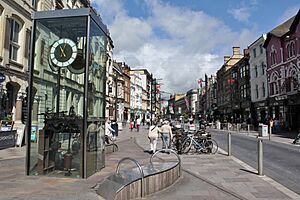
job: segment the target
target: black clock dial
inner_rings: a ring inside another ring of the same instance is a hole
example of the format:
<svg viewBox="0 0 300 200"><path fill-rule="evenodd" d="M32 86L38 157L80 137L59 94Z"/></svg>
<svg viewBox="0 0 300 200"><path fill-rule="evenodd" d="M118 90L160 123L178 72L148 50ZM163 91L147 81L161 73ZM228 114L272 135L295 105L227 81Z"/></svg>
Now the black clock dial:
<svg viewBox="0 0 300 200"><path fill-rule="evenodd" d="M69 60L72 56L72 48L69 44L65 43L63 44L59 44L56 48L54 52L55 57L57 61L61 62L65 62Z"/></svg>
<svg viewBox="0 0 300 200"><path fill-rule="evenodd" d="M72 40L65 38L55 41L52 46L51 46L49 59L51 63L49 64L57 67L66 67L71 65L75 60L77 56L77 47L75 43Z"/></svg>

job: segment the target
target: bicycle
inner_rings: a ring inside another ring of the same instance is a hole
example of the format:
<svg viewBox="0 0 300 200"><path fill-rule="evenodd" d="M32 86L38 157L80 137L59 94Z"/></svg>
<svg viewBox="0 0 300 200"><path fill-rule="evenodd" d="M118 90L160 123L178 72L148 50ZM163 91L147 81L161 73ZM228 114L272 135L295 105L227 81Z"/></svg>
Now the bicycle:
<svg viewBox="0 0 300 200"><path fill-rule="evenodd" d="M212 139L207 135L188 134L187 135L187 136L183 142L182 145L181 152L186 154L190 152L190 151L194 151L196 153L208 153L215 154L218 150L218 145L216 141Z"/></svg>
<svg viewBox="0 0 300 200"><path fill-rule="evenodd" d="M300 142L300 132L296 137L292 143L296 145L297 143L299 146Z"/></svg>

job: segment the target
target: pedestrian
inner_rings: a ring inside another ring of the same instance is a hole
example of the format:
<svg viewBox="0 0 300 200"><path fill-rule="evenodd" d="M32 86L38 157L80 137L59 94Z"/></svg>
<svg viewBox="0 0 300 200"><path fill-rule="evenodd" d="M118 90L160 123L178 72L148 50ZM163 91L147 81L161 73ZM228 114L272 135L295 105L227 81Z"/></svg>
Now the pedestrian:
<svg viewBox="0 0 300 200"><path fill-rule="evenodd" d="M134 127L134 121L131 117L129 127L131 131L131 133Z"/></svg>
<svg viewBox="0 0 300 200"><path fill-rule="evenodd" d="M146 122L149 130L150 127L150 118L148 116L146 119Z"/></svg>
<svg viewBox="0 0 300 200"><path fill-rule="evenodd" d="M140 117L137 117L136 124L137 132L139 132L139 128L140 128L141 121Z"/></svg>
<svg viewBox="0 0 300 200"><path fill-rule="evenodd" d="M112 139L113 134L112 134L114 131L114 129L112 129L111 124L109 120L110 119L106 119L105 128L105 140L106 144L109 144L110 143L109 140Z"/></svg>
<svg viewBox="0 0 300 200"><path fill-rule="evenodd" d="M172 129L168 122L169 121L164 121L162 127L160 129L162 140L162 149L166 149L170 148L172 137L173 139Z"/></svg>
<svg viewBox="0 0 300 200"><path fill-rule="evenodd" d="M269 123L269 135L273 134L272 133L272 131L274 124L274 122L271 116L269 119L268 125Z"/></svg>
<svg viewBox="0 0 300 200"><path fill-rule="evenodd" d="M150 126L148 134L148 137L150 141L150 154L152 154L156 152L156 147L159 133L159 129L157 125L157 122L153 122L153 124L154 125Z"/></svg>
<svg viewBox="0 0 300 200"><path fill-rule="evenodd" d="M111 124L111 128L115 131L112 133L112 139L115 140L116 140L116 138L118 135L118 125L116 121L117 120L113 120Z"/></svg>

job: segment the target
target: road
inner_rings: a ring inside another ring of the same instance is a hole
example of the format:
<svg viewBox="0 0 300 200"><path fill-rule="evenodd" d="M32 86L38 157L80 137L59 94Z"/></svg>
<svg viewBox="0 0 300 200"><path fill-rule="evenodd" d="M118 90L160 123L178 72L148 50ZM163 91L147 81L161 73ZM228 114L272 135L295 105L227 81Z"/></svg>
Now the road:
<svg viewBox="0 0 300 200"><path fill-rule="evenodd" d="M298 194L300 195L300 147L287 144L280 143L267 140L263 140L263 169L264 174ZM257 139L253 137L248 136L239 134L232 134L232 155L246 163L257 170ZM215 131L211 131L213 137L218 143L220 148L227 151L227 133L222 131Z"/></svg>

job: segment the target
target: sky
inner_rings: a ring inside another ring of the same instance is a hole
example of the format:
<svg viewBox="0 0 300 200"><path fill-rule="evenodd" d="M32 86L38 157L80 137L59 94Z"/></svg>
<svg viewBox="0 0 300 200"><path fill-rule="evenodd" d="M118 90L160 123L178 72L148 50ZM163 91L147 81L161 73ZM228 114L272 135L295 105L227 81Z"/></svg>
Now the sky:
<svg viewBox="0 0 300 200"><path fill-rule="evenodd" d="M124 62L132 68L145 68L157 78L159 78L162 84L161 89L166 92L175 93L186 92L191 89L198 87L197 82L200 78L204 78L205 74L209 75L215 75L218 69L222 66L224 55L232 55L232 47L237 46L241 47L241 51L253 42L263 34L268 32L291 17L296 14L300 6L299 0L183 0L92 0L92 5L100 15L104 23L108 26L114 46L114 51L113 59L119 62Z"/></svg>

